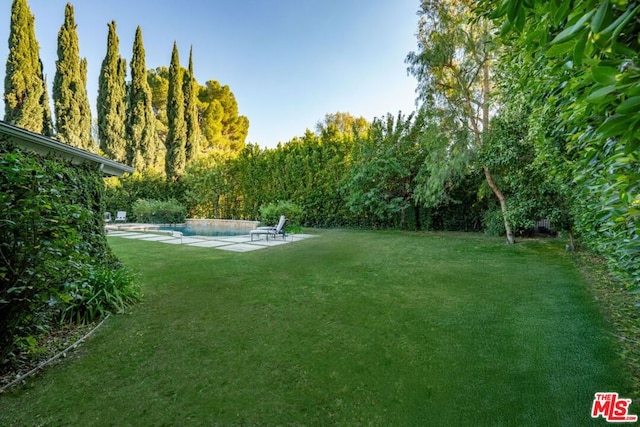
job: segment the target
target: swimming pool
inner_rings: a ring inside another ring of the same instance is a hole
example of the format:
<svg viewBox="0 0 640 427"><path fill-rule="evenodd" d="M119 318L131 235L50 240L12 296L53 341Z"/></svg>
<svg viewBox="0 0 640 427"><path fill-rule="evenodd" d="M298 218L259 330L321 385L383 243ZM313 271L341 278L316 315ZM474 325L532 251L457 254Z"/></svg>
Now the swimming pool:
<svg viewBox="0 0 640 427"><path fill-rule="evenodd" d="M231 236L248 235L250 230L254 229L259 225L258 221L240 220L212 219L197 219L187 218L184 224L171 225L167 224L160 226L160 230L171 231L177 231L182 232L184 236L195 236L193 235L214 237L221 236Z"/></svg>
<svg viewBox="0 0 640 427"><path fill-rule="evenodd" d="M249 235L250 231L254 229L259 225L259 221L241 220L209 219L197 219L187 218L183 224L149 224L139 223L111 224L106 227L111 230L149 232L160 231L170 232L171 231L179 231L185 236L204 236L211 237Z"/></svg>
<svg viewBox="0 0 640 427"><path fill-rule="evenodd" d="M224 227L199 226L183 225L177 226L162 226L158 229L161 231L177 231L183 233L184 236L207 236L211 237L222 236L231 236L246 235L250 232L236 228Z"/></svg>

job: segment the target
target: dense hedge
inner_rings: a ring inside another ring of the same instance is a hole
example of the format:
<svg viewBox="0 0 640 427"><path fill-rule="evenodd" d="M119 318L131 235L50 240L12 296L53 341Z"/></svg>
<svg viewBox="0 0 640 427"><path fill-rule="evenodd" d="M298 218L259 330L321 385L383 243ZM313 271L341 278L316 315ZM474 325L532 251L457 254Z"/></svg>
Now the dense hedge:
<svg viewBox="0 0 640 427"><path fill-rule="evenodd" d="M301 219L304 213L303 208L289 201L282 201L278 203L270 203L260 208L260 222L262 226L273 226L279 223L281 214L286 216L285 230L290 233L299 231L301 227Z"/></svg>
<svg viewBox="0 0 640 427"><path fill-rule="evenodd" d="M143 175L137 172L122 179L114 177L105 179L106 190L104 203L106 212L110 212L114 218L117 211L127 211L129 218L134 210L134 204L138 199L165 200L178 197L181 192L181 186L180 182L167 181L162 174L154 172L147 172Z"/></svg>
<svg viewBox="0 0 640 427"><path fill-rule="evenodd" d="M161 224L174 224L183 223L185 220L186 208L174 199L164 201L144 199L138 199L133 205L132 209L135 221L146 223Z"/></svg>
<svg viewBox="0 0 640 427"><path fill-rule="evenodd" d="M296 220L297 225L309 227L402 228L413 230L435 230L480 231L487 201L478 201L477 190L483 178L477 174L471 174L449 190L451 200L434 209L420 206L409 196L409 207L403 212L393 213L382 218L368 214L367 210L350 208L348 201L354 189L351 182L354 141L343 139L330 140L311 133L273 149L262 149L250 144L236 156L211 155L188 166L185 176L180 181L169 181L154 173L129 175L121 179L109 178L107 185L107 206L109 211L126 210L135 214L134 204L138 199L165 200L174 199L187 207L187 217L277 221L280 213L275 212L273 218L263 218L262 210L288 201L303 211ZM134 215L139 222L145 220Z"/></svg>
<svg viewBox="0 0 640 427"><path fill-rule="evenodd" d="M64 308L65 283L76 281L84 277L97 265L107 269L117 266L117 260L107 245L102 217L104 184L101 173L88 165L72 165L66 161L24 152L6 142L0 142L0 268L0 365L5 364L14 352L35 345L33 337L49 328L54 319L58 319Z"/></svg>

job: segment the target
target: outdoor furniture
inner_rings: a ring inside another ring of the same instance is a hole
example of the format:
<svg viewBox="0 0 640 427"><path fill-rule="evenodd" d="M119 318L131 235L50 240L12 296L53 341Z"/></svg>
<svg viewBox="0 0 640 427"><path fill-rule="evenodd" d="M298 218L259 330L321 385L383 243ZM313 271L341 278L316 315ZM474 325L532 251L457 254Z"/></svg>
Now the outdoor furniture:
<svg viewBox="0 0 640 427"><path fill-rule="evenodd" d="M266 235L268 240L270 235L275 238L279 235L282 235L284 241L286 236L284 228L284 225L286 221L286 216L282 215L277 225L269 227L259 227L256 229L250 231L251 240L253 241L254 235L260 236L261 235Z"/></svg>
<svg viewBox="0 0 640 427"><path fill-rule="evenodd" d="M117 222L126 222L126 211L118 211L115 220Z"/></svg>
<svg viewBox="0 0 640 427"><path fill-rule="evenodd" d="M112 220L111 213L109 212L104 212L103 216L105 223L110 223Z"/></svg>

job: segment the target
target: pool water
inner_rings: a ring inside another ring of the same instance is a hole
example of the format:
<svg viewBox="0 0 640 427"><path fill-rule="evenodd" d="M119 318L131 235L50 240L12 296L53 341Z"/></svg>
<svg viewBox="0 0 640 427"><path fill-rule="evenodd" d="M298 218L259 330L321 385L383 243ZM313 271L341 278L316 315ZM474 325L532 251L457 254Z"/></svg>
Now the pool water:
<svg viewBox="0 0 640 427"><path fill-rule="evenodd" d="M182 232L184 236L208 236L212 237L221 236L231 236L248 235L250 232L233 228L209 227L178 226L164 226L159 229L165 231L175 231Z"/></svg>

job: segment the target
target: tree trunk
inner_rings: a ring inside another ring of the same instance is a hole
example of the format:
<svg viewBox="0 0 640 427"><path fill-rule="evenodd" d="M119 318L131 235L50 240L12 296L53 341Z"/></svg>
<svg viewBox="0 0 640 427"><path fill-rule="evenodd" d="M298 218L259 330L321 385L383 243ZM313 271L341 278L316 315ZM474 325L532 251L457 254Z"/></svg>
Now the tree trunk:
<svg viewBox="0 0 640 427"><path fill-rule="evenodd" d="M509 244L514 244L515 241L511 225L507 218L507 214L506 198L502 192L494 181L487 167L483 165L483 169L486 180L488 184L500 202L501 210L503 217L506 232L507 242Z"/></svg>
<svg viewBox="0 0 640 427"><path fill-rule="evenodd" d="M491 75L490 61L486 57L483 63L482 88L482 133L488 130L490 122L490 113ZM487 166L483 164L482 168L487 182L499 201L504 222L507 240L507 244L514 244L515 240L511 226L507 218L507 213L506 198L493 179L491 174ZM481 133L477 127L474 132L477 147L482 147L482 138ZM485 34L488 34L487 20L483 22Z"/></svg>

